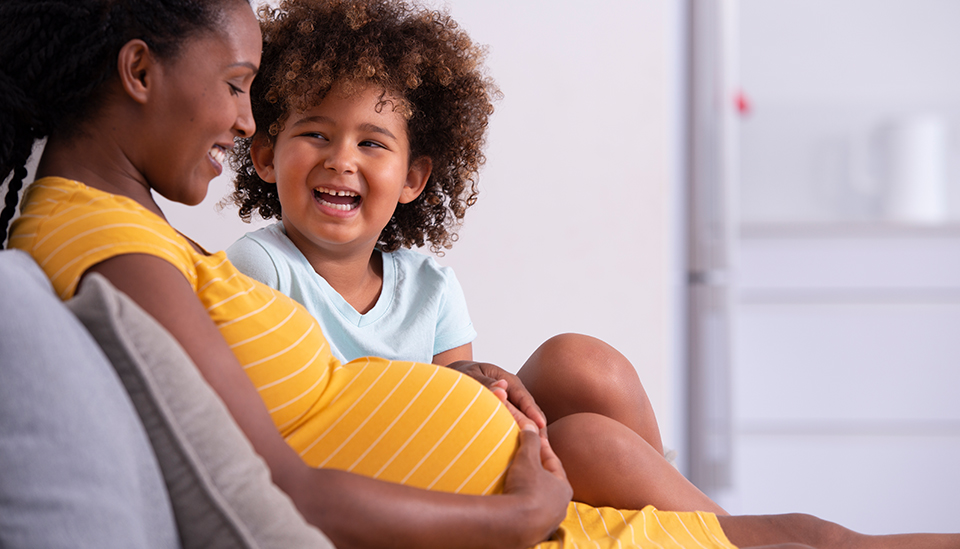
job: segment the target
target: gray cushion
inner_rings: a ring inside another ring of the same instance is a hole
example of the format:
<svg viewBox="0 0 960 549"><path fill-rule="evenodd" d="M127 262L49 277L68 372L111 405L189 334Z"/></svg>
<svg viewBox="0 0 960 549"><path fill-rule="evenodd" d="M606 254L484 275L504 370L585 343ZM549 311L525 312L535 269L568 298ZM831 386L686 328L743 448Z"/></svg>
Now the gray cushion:
<svg viewBox="0 0 960 549"><path fill-rule="evenodd" d="M0 251L0 548L50 548L172 548L178 546L176 528L161 474L146 434L123 387L96 343L55 295L45 275L28 255L20 251Z"/></svg>
<svg viewBox="0 0 960 549"><path fill-rule="evenodd" d="M175 339L127 296L118 291L104 278L94 273L86 276L77 295L69 305L106 352L131 397L150 436L168 487L184 548L258 547L263 548L333 547L320 531L306 523L289 498L272 483L267 467L251 446L224 406Z"/></svg>

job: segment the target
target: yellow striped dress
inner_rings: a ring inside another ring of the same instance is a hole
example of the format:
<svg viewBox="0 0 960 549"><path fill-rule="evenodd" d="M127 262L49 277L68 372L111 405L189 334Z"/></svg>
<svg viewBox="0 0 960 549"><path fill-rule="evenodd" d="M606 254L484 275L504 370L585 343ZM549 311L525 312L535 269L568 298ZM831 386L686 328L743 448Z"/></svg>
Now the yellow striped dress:
<svg viewBox="0 0 960 549"><path fill-rule="evenodd" d="M295 301L239 273L222 253L201 254L169 224L134 201L61 178L44 178L33 183L24 194L22 214L13 224L9 245L29 252L47 274L62 300L72 297L84 272L101 261L123 254L149 254L170 262L188 280L261 396L277 428L288 442L310 466L334 468L426 489L468 494L493 494L502 491L504 473L516 448L519 432L510 414L494 395L477 382L450 369L428 364L392 361L370 357L342 364L333 356L316 321ZM571 504L565 521L553 539L537 547L731 547L713 515L708 513L667 513L648 508L641 511L624 511Z"/></svg>

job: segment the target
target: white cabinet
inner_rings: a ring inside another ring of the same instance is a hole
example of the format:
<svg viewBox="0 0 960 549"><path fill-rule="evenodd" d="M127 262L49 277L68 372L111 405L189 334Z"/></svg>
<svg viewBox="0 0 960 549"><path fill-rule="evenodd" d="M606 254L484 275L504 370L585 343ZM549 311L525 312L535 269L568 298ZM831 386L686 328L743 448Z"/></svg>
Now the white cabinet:
<svg viewBox="0 0 960 549"><path fill-rule="evenodd" d="M735 304L732 371L733 489L724 502L735 513L809 512L863 532L960 531L960 375L960 232L952 229L861 228L855 232L821 228L814 230L752 229L741 237Z"/></svg>
<svg viewBox="0 0 960 549"><path fill-rule="evenodd" d="M954 70L960 45L960 3L956 0L693 0L691 134L690 388L690 477L732 513L809 512L863 532L960 531L960 280L960 71ZM723 307L697 308L696 291L707 281ZM718 343L699 334L732 334Z"/></svg>

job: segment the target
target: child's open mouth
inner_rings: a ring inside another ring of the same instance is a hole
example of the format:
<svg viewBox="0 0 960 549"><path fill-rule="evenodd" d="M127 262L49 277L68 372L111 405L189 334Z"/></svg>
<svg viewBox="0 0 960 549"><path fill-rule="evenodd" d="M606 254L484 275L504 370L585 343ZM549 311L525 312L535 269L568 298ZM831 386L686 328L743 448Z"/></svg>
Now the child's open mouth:
<svg viewBox="0 0 960 549"><path fill-rule="evenodd" d="M357 193L350 191L340 191L323 188L317 188L313 190L315 198L323 205L341 211L350 211L355 209L359 206L362 199Z"/></svg>

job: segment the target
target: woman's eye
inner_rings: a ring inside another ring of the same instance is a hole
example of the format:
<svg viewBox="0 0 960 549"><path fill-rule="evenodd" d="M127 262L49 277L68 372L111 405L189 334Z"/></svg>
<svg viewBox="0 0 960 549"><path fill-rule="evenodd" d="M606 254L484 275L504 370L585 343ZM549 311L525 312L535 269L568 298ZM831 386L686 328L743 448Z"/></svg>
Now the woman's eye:
<svg viewBox="0 0 960 549"><path fill-rule="evenodd" d="M231 90L231 95L232 95L236 96L244 93L244 91L239 87L233 84L229 83L228 84Z"/></svg>

